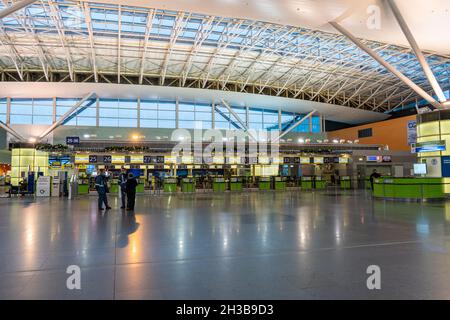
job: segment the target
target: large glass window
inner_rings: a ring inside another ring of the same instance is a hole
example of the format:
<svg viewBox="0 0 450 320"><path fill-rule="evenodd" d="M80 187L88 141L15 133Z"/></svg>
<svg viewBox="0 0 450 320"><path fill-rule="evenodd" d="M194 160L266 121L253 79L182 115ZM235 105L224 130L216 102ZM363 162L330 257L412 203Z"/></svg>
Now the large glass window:
<svg viewBox="0 0 450 320"><path fill-rule="evenodd" d="M312 126L313 132L320 132L320 117L315 116L317 117L311 117L295 128L292 132L297 132L306 133L311 131L310 122L313 121ZM281 116L282 129L283 131L293 125L304 117L306 115L295 114L293 113L283 112Z"/></svg>
<svg viewBox="0 0 450 320"><path fill-rule="evenodd" d="M137 127L137 107L138 103L137 100L129 99L100 99L99 104L99 126L116 127Z"/></svg>
<svg viewBox="0 0 450 320"><path fill-rule="evenodd" d="M264 110L263 113L263 125L265 130L269 130L270 131L275 130L279 130L278 121L278 111L266 110Z"/></svg>
<svg viewBox="0 0 450 320"><path fill-rule="evenodd" d="M97 115L96 106L96 101L90 101L91 104L68 121L64 125L75 126L96 126L96 113ZM56 103L56 118L59 119L74 106L80 101L80 99L74 98L57 98ZM89 100L83 104L85 105L89 104Z"/></svg>
<svg viewBox="0 0 450 320"><path fill-rule="evenodd" d="M7 106L7 100L5 97L4 99L0 99L0 121L5 122L6 122Z"/></svg>
<svg viewBox="0 0 450 320"><path fill-rule="evenodd" d="M53 120L53 99L11 99L11 107L10 124L38 124L47 125L52 124Z"/></svg>
<svg viewBox="0 0 450 320"><path fill-rule="evenodd" d="M263 110L257 109L250 109L249 112L249 118L248 120L249 128L255 130L262 130L264 129L263 120Z"/></svg>
<svg viewBox="0 0 450 320"><path fill-rule="evenodd" d="M206 104L179 102L179 128L190 129L194 129L198 128L205 129L212 129L212 107L213 106Z"/></svg>
<svg viewBox="0 0 450 320"><path fill-rule="evenodd" d="M271 110L260 108L249 108L238 106L232 106L232 113L223 105L216 105L214 111L215 129L228 130L241 129L240 121L246 123L251 130L279 130L279 119L278 110ZM100 126L109 127L138 127L138 99L99 99L98 104L98 122ZM12 99L10 120L11 124L51 124L53 120L53 99ZM160 100L140 100L140 127L145 128L159 128L172 129L176 128L176 102ZM198 128L207 129L212 129L213 104L181 101L177 104L179 109L178 120L179 128L192 129ZM91 103L91 105L83 110L64 125L81 126L97 126L97 103ZM292 132L311 132L318 133L321 129L320 116L313 116L295 128ZM61 117L80 101L80 99L56 98L56 119ZM304 117L305 115L287 112L281 112L281 130L285 130ZM6 121L7 99L3 97L0 101L0 121ZM238 121L235 116L240 117Z"/></svg>
<svg viewBox="0 0 450 320"><path fill-rule="evenodd" d="M230 120L232 121L231 117L232 117L230 113L227 108L220 106L216 106L215 109L215 116L214 114L215 122L215 129L219 129L228 130L231 128L234 128L234 126L230 126Z"/></svg>
<svg viewBox="0 0 450 320"><path fill-rule="evenodd" d="M313 116L312 119L312 132L315 133L320 133L321 131L321 118L318 116Z"/></svg>
<svg viewBox="0 0 450 320"><path fill-rule="evenodd" d="M143 128L167 128L171 129L176 128L176 106L175 101L167 101L145 100L141 100L140 105L140 126Z"/></svg>

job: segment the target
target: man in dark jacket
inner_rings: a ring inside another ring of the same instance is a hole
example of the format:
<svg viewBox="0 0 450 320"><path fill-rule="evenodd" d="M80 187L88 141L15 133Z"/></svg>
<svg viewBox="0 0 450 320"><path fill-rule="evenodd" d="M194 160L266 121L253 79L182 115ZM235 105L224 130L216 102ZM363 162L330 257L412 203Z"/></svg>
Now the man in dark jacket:
<svg viewBox="0 0 450 320"><path fill-rule="evenodd" d="M369 179L370 181L372 190L374 190L374 180L379 178L382 176L376 171L378 170L374 169L372 174L371 174Z"/></svg>
<svg viewBox="0 0 450 320"><path fill-rule="evenodd" d="M119 176L119 181L118 181L120 189L121 197L121 209L125 209L126 205L126 195L127 197L126 190L126 185L128 177L126 170L124 167L122 167L121 172L121 173Z"/></svg>
<svg viewBox="0 0 450 320"><path fill-rule="evenodd" d="M104 210L103 208L103 204L105 204L106 210L112 209L111 208L108 204L107 193L108 191L107 180L104 169L100 169L99 173L96 178L95 181L95 187L98 193L98 209L100 210Z"/></svg>
<svg viewBox="0 0 450 320"><path fill-rule="evenodd" d="M135 206L136 189L138 184L136 179L133 174L134 173L130 173L129 172L128 177L126 184L127 202L127 210L129 211L133 211Z"/></svg>

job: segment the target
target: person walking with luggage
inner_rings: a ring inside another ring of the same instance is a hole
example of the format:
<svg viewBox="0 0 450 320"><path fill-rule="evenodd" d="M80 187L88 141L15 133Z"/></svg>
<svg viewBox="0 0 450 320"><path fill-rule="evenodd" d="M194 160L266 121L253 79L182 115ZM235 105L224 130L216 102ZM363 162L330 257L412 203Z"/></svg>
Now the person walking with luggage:
<svg viewBox="0 0 450 320"><path fill-rule="evenodd" d="M118 181L120 189L121 201L121 209L125 209L126 207L126 200L127 196L126 189L126 185L128 177L126 170L123 166L121 169L121 173L119 176L119 181Z"/></svg>
<svg viewBox="0 0 450 320"><path fill-rule="evenodd" d="M129 172L128 177L126 184L127 208L128 211L134 211L136 194L136 189L138 184L136 179L133 174L133 173Z"/></svg>
<svg viewBox="0 0 450 320"><path fill-rule="evenodd" d="M107 178L105 174L105 170L101 168L99 173L95 179L95 187L98 193L98 209L100 210L104 210L103 205L104 203L106 210L112 209L111 208L108 204L107 194L108 190L107 182Z"/></svg>

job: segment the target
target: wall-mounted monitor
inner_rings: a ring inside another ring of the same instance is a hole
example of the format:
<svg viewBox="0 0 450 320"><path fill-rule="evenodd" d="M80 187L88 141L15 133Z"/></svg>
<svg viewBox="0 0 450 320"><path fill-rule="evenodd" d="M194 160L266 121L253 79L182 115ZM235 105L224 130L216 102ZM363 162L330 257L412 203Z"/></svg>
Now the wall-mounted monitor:
<svg viewBox="0 0 450 320"><path fill-rule="evenodd" d="M426 175L427 173L427 165L424 163L420 163L418 164L414 164L414 174L417 175Z"/></svg>

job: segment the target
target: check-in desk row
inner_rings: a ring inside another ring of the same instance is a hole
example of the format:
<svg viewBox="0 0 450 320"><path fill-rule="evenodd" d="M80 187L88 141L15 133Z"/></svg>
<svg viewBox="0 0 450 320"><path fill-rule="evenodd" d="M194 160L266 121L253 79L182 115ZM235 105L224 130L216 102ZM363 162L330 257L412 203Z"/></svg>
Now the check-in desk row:
<svg viewBox="0 0 450 320"><path fill-rule="evenodd" d="M321 190L326 188L327 184L327 182L323 177L319 176L305 176L300 178L300 187L303 189L307 190L314 189Z"/></svg>
<svg viewBox="0 0 450 320"><path fill-rule="evenodd" d="M256 188L262 191L269 190L276 190L281 191L286 189L288 185L288 177L257 177L253 180L245 177L232 177L228 179L221 177L212 177L211 189L215 192L235 191L237 192L249 188ZM164 192L171 193L179 191L188 193L203 189L202 187L202 183L199 183L198 178L192 177L187 177L180 180L176 178L168 178L164 179L163 188ZM296 186L306 190L313 189L321 190L326 188L328 182L322 177L315 177L302 177Z"/></svg>

